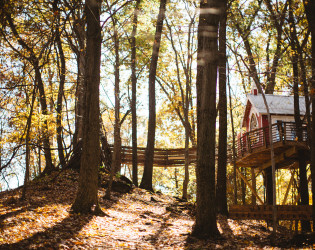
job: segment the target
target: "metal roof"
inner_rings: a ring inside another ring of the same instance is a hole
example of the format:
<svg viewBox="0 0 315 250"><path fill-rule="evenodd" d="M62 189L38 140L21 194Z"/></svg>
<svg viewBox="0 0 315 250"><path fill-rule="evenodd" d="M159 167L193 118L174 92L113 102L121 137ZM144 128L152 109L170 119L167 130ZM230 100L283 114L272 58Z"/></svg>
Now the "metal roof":
<svg viewBox="0 0 315 250"><path fill-rule="evenodd" d="M279 95L265 94L266 100L268 104L270 113L274 115L294 115L294 96L283 96ZM247 94L247 100L253 105L260 114L267 114L267 111L261 94L254 95L252 94ZM300 96L299 99L300 115L304 115L306 111L305 98L304 96Z"/></svg>

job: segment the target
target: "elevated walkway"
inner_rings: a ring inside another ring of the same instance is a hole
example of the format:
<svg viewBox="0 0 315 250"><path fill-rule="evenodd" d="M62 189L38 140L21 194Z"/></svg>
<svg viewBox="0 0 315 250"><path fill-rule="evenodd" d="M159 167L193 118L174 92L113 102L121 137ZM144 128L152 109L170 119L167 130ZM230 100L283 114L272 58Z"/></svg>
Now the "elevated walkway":
<svg viewBox="0 0 315 250"><path fill-rule="evenodd" d="M231 205L229 208L229 217L233 219L256 220L272 220L272 205ZM313 219L312 210L312 206L308 205L276 205L277 213L277 220L305 220L309 221Z"/></svg>
<svg viewBox="0 0 315 250"><path fill-rule="evenodd" d="M153 163L155 167L168 167L185 166L185 148L169 149L164 149L154 148L154 158ZM122 146L121 150L121 154L122 164L126 164L131 165L132 163L132 146ZM138 147L137 149L138 165L144 165L145 159L145 147ZM197 152L196 148L189 148L189 164L193 164L196 163L196 158ZM113 153L113 147L114 146L110 145L111 150Z"/></svg>

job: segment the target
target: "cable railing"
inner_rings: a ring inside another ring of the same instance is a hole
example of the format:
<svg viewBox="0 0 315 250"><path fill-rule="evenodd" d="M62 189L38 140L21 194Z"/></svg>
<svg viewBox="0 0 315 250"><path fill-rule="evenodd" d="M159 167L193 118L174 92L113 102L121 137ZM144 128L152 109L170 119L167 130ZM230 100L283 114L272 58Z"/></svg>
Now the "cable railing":
<svg viewBox="0 0 315 250"><path fill-rule="evenodd" d="M245 154L250 153L255 149L263 147L268 148L270 144L269 134L269 130L268 126L266 126L261 128L253 130L242 135L238 137L237 142L237 157L241 157ZM300 130L298 130L295 122L287 122L279 121L279 122L272 124L272 139L273 143L280 142L284 143L284 145L286 141L298 141L307 142L307 124L302 123Z"/></svg>

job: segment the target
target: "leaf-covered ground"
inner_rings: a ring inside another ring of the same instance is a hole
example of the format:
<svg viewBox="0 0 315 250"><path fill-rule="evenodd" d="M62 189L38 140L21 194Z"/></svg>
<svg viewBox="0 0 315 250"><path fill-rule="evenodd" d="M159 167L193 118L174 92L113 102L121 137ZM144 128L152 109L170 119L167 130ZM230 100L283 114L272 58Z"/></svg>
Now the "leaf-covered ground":
<svg viewBox="0 0 315 250"><path fill-rule="evenodd" d="M236 221L222 217L218 217L218 226L223 238L215 240L199 240L190 236L194 220L193 213L193 205L177 201L175 198L160 194L153 194L141 189L134 188L131 193L123 194L113 193L112 200L104 200L105 189L100 188L99 192L100 202L106 215L102 217L89 215L75 214L70 213L70 206L76 194L78 175L75 171L67 170L32 182L28 187L26 201L20 201L21 189L14 190L0 193L0 249L245 249L253 249L272 248L270 241L270 232L263 222L251 221ZM295 236L289 231L282 228L277 237L275 248L291 248L302 247L311 249L315 246L308 236Z"/></svg>

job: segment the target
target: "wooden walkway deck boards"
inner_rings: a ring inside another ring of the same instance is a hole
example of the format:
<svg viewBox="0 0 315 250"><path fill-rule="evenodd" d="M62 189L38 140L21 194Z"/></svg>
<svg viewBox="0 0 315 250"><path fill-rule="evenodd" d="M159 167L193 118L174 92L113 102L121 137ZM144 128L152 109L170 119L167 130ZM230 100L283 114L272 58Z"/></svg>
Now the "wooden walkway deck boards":
<svg viewBox="0 0 315 250"><path fill-rule="evenodd" d="M171 149L163 149L155 148L154 151L154 166L157 167L172 167L181 166L185 165L185 149L183 148ZM132 164L132 147L130 146L122 146L122 164L128 164L128 165ZM144 165L145 157L145 147L138 147L137 149L138 161L138 165ZM196 157L197 153L196 148L190 148L189 151L189 164L195 164L196 162ZM111 151L113 151L113 147L114 146L110 145Z"/></svg>
<svg viewBox="0 0 315 250"><path fill-rule="evenodd" d="M170 149L166 148L162 149L163 148L154 148L154 159L153 163L155 167L170 167L185 166L185 148L176 148ZM121 156L122 160L122 164L132 165L132 146L122 146L121 150L123 151ZM144 165L145 157L145 147L138 147L137 149L138 161L138 165ZM197 156L197 148L189 148L189 164L196 164ZM228 145L228 161L232 159L232 150ZM113 145L109 145L112 153L113 151ZM217 151L216 156L217 158Z"/></svg>
<svg viewBox="0 0 315 250"><path fill-rule="evenodd" d="M258 220L272 220L272 205L231 205L229 208L229 217L233 219ZM276 205L277 213L277 220L304 220L311 221L313 216L312 213L312 205Z"/></svg>

